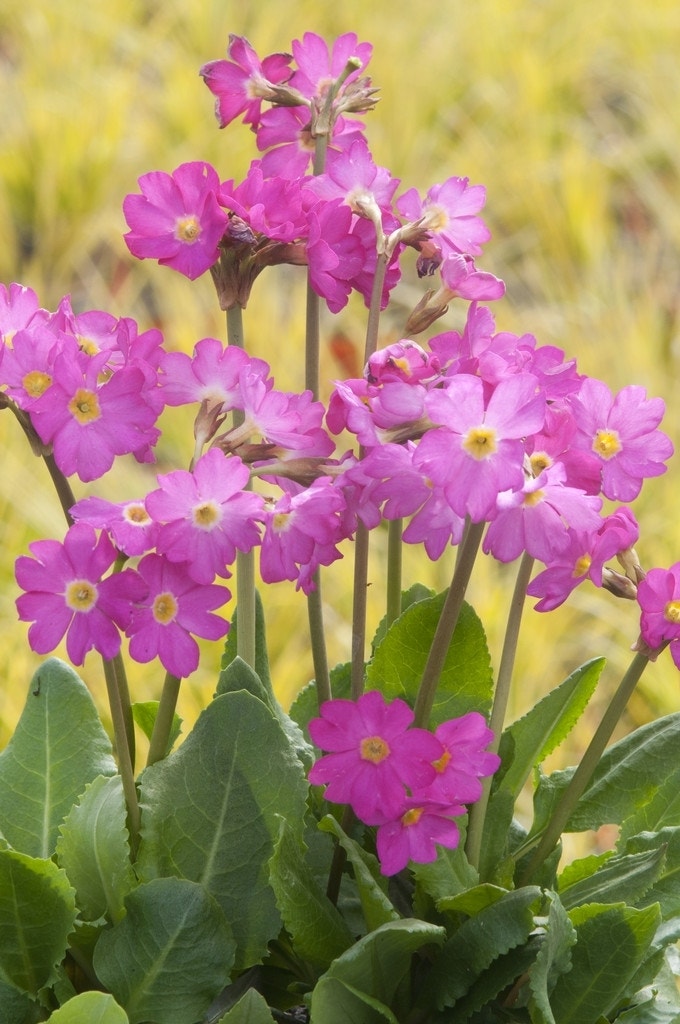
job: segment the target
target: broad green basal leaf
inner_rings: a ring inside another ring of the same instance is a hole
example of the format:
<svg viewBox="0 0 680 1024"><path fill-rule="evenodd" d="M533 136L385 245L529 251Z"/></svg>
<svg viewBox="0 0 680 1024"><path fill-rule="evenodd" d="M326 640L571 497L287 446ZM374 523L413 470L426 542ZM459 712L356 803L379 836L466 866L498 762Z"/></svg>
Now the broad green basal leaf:
<svg viewBox="0 0 680 1024"><path fill-rule="evenodd" d="M50 857L54 853L59 826L89 782L99 775L113 775L116 771L110 742L99 720L95 706L85 685L68 665L54 658L49 660L36 672L30 685L25 706L15 732L7 747L0 756L0 832L14 848L35 857Z"/></svg>
<svg viewBox="0 0 680 1024"><path fill-rule="evenodd" d="M216 697L201 715L191 733L175 753L146 770L141 778L142 836L137 868L143 879L174 875L201 883L220 903L236 937L238 968L257 962L280 927L280 918L269 881L269 862L279 830L280 817L284 817L301 835L308 788L300 761L276 718L260 699L239 690Z"/></svg>
<svg viewBox="0 0 680 1024"><path fill-rule="evenodd" d="M393 623L380 643L367 667L366 678L367 689L380 689L388 699L402 698L413 706L446 595L441 594L413 604ZM431 726L474 710L485 712L491 704L493 679L489 652L482 624L471 606L464 604L443 667L430 721Z"/></svg>
<svg viewBox="0 0 680 1024"><path fill-rule="evenodd" d="M88 991L77 995L51 1014L48 1020L48 1024L128 1024L128 1016L122 1008L111 995L102 992Z"/></svg>
<svg viewBox="0 0 680 1024"><path fill-rule="evenodd" d="M98 977L125 1009L131 1024L160 1020L165 1024L194 1024L229 980L235 946L231 931L220 907L201 885L182 879L166 877L141 885L126 897L126 916L110 930L103 932L95 949L94 966Z"/></svg>
<svg viewBox="0 0 680 1024"><path fill-rule="evenodd" d="M100 776L87 787L78 804L74 806L62 825L57 843L57 858L76 890L78 906L81 918L86 921L95 921L107 914L113 922L118 921L124 914L124 898L137 882L130 861L129 837L126 825L126 809L120 775L107 778Z"/></svg>
<svg viewBox="0 0 680 1024"><path fill-rule="evenodd" d="M34 996L43 988L54 981L56 968L66 952L67 940L76 920L75 894L69 883L65 873L50 860L34 858L16 851L0 849L0 976L21 991Z"/></svg>

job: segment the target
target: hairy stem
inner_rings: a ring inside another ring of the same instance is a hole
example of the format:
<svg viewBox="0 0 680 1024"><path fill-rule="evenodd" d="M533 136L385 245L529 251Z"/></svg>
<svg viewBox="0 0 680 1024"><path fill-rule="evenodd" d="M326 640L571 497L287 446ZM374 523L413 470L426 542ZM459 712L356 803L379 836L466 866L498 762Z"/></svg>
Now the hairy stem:
<svg viewBox="0 0 680 1024"><path fill-rule="evenodd" d="M403 546L402 541L402 519L389 521L388 528L387 571L386 618L388 627L401 613L402 567Z"/></svg>
<svg viewBox="0 0 680 1024"><path fill-rule="evenodd" d="M147 766L163 759L166 755L174 720L174 716L182 680L168 672L165 678L163 688L151 737L147 761Z"/></svg>
<svg viewBox="0 0 680 1024"><path fill-rule="evenodd" d="M601 720L599 725L569 783L558 801L534 854L521 880L520 885L526 885L554 848L578 802L587 787L616 726L649 660L645 654L637 652L614 694Z"/></svg>
<svg viewBox="0 0 680 1024"><path fill-rule="evenodd" d="M535 560L525 552L520 563L510 606L499 670L489 725L494 735L488 750L498 753L509 698L518 640L527 587ZM468 860L477 869L479 864L485 821L491 786L492 778L488 777L483 780L483 789L481 797L470 809L466 849Z"/></svg>
<svg viewBox="0 0 680 1024"><path fill-rule="evenodd" d="M125 712L121 698L121 689L117 669L116 659L103 659L104 670L118 762L127 809L132 859L134 860L139 842L140 812L135 783L133 764L130 755Z"/></svg>
<svg viewBox="0 0 680 1024"><path fill-rule="evenodd" d="M415 707L415 726L427 728L437 687L464 600L465 594L485 527L485 522L471 524L461 545L454 574L442 609L418 692Z"/></svg>

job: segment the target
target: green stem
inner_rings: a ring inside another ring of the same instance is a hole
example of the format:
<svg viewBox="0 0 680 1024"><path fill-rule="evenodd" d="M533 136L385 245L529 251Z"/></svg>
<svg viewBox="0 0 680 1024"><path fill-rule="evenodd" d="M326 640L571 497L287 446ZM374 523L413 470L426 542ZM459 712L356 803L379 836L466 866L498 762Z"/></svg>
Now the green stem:
<svg viewBox="0 0 680 1024"><path fill-rule="evenodd" d="M559 800L543 833L537 848L519 884L526 885L556 845L569 819L592 777L610 738L649 660L645 654L637 652L627 671L622 679L603 716L599 725L570 781Z"/></svg>
<svg viewBox="0 0 680 1024"><path fill-rule="evenodd" d="M256 611L254 550L247 552L237 551L236 562L236 604L238 612L237 645L237 655L251 667L255 668L256 652ZM245 349L242 309L237 303L226 311L227 339L229 344ZM239 410L233 410L233 426L240 426L244 421L244 414Z"/></svg>
<svg viewBox="0 0 680 1024"><path fill-rule="evenodd" d="M369 531L360 520L355 534L354 549L354 570L352 616L351 669L351 698L356 701L364 691L364 668L365 656L368 571Z"/></svg>
<svg viewBox="0 0 680 1024"><path fill-rule="evenodd" d="M181 679L168 672L166 675L154 725L152 732L147 760L147 766L152 764L164 758L167 752L174 719L175 712L181 684Z"/></svg>
<svg viewBox="0 0 680 1024"><path fill-rule="evenodd" d="M325 634L323 618L323 608L320 587L320 574L318 569L314 576L316 588L308 594L307 599L308 616L311 648L318 703L319 707L323 702L332 698L332 694L325 638Z"/></svg>
<svg viewBox="0 0 680 1024"><path fill-rule="evenodd" d="M489 748L493 753L498 753L509 698L523 609L527 590L535 560L525 552L520 563L510 606L499 670L489 725L494 735ZM480 798L470 809L466 847L466 853L471 866L478 868L480 858L486 813L491 789L491 776L483 779L483 790Z"/></svg>
<svg viewBox="0 0 680 1024"><path fill-rule="evenodd" d="M368 313L365 344L364 363L367 363L371 355L375 352L377 347L379 326L381 311L382 292L388 263L388 255L383 252L378 252L377 261L372 287L371 299Z"/></svg>
<svg viewBox="0 0 680 1024"><path fill-rule="evenodd" d="M127 741L131 765L134 771L136 750L135 741L134 722L131 699L125 666L120 650L112 660L114 665L116 682L125 725ZM105 659L101 659L105 665Z"/></svg>
<svg viewBox="0 0 680 1024"><path fill-rule="evenodd" d="M439 680L464 600L466 590L484 530L485 522L471 524L463 541L451 583L438 622L419 689L415 705L415 726L427 728Z"/></svg>
<svg viewBox="0 0 680 1024"><path fill-rule="evenodd" d="M131 855L134 862L139 841L140 819L140 812L134 776L134 772L129 748L125 713L121 699L121 691L115 659L104 659L103 663L119 767L128 814L128 822L130 834Z"/></svg>
<svg viewBox="0 0 680 1024"><path fill-rule="evenodd" d="M387 573L386 618L388 627L401 613L402 567L403 546L402 541L402 519L389 521L388 528Z"/></svg>

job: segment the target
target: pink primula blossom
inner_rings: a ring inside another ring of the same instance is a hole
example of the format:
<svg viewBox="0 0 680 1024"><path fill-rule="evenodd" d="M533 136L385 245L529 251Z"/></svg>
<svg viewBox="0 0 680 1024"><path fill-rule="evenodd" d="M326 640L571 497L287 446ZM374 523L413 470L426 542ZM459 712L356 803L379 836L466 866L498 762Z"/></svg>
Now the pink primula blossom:
<svg viewBox="0 0 680 1024"><path fill-rule="evenodd" d="M77 360L79 350L74 338L60 330L53 329L38 321L27 328L18 330L13 337L12 345L4 350L2 366L2 382L6 389L6 393L23 409L30 410L37 400L52 385L55 360L63 353L70 359Z"/></svg>
<svg viewBox="0 0 680 1024"><path fill-rule="evenodd" d="M453 510L460 516L469 515L474 523L495 516L497 498L502 491L521 488L524 481L523 463L524 451L523 438L541 428L545 413L545 398L536 393L536 379L529 375L519 375L500 382L487 401L483 383L479 378L462 374L452 378L447 388L431 390L426 397L426 407L432 422L441 425L439 429L431 430L424 436L414 457L414 464L423 474L442 487Z"/></svg>
<svg viewBox="0 0 680 1024"><path fill-rule="evenodd" d="M309 232L306 245L310 284L314 291L325 300L331 312L337 313L346 305L355 279L363 267L366 257L366 251L359 237L351 232L353 214L349 207L339 199L326 202L318 201L309 212Z"/></svg>
<svg viewBox="0 0 680 1024"><path fill-rule="evenodd" d="M221 129L243 113L243 123L255 126L259 123L262 99L271 100L277 96L273 86L287 81L291 74L290 63L291 58L289 54L276 53L268 56L261 61L246 38L232 33L229 38L228 54L229 60L220 59L211 61L202 66L200 74L205 83L216 98L215 113Z"/></svg>
<svg viewBox="0 0 680 1024"><path fill-rule="evenodd" d="M668 436L657 428L665 412L665 404L661 398L647 399L645 388L635 385L625 386L614 398L604 382L587 377L577 395L571 399L571 406L577 425L574 445L595 454L601 465L602 493L609 499L619 501L633 501L639 493L644 479L661 475L667 470L663 463L673 454L673 446Z"/></svg>
<svg viewBox="0 0 680 1024"><path fill-rule="evenodd" d="M210 408L221 407L224 412L243 408L240 380L241 371L246 368L252 373L258 373L263 380L269 376L269 366L263 361L249 357L243 349L235 345L225 346L216 338L205 338L196 343L191 357L183 352L166 353L161 362L161 386L165 403L171 407L198 402L205 402Z"/></svg>
<svg viewBox="0 0 680 1024"><path fill-rule="evenodd" d="M510 562L524 552L546 563L568 545L568 527L581 531L597 530L601 522L599 514L602 503L601 498L565 485L565 470L559 463L536 476L525 480L522 489L505 491L498 494L496 515L490 524L484 541L483 550L503 562Z"/></svg>
<svg viewBox="0 0 680 1024"><path fill-rule="evenodd" d="M431 863L437 859L437 845L456 850L460 837L459 830L453 818L465 814L465 807L417 797L405 800L402 812L391 820L380 825L377 830L376 847L382 874L389 876L396 874L407 866L410 860L417 863Z"/></svg>
<svg viewBox="0 0 680 1024"><path fill-rule="evenodd" d="M631 548L638 539L639 531L637 523L629 509L622 507L604 519L598 529L569 529L567 545L550 560L546 568L533 579L527 588L527 595L540 598L534 608L538 611L550 611L560 606L577 586L588 577L595 586L602 587L604 563L613 557Z"/></svg>
<svg viewBox="0 0 680 1024"><path fill-rule="evenodd" d="M327 42L315 32L306 32L301 40L292 41L292 52L297 66L290 83L307 98L324 97L330 84L344 71L350 58L357 58L360 63L359 68L348 75L344 85L352 82L362 74L372 55L372 45L367 42L360 43L355 33L346 33L335 39L330 50Z"/></svg>
<svg viewBox="0 0 680 1024"><path fill-rule="evenodd" d="M237 456L226 457L218 448L212 448L198 460L192 472L179 470L158 476L159 489L146 496L146 507L159 526L156 546L158 553L165 554L171 562L187 562L189 574L199 583L210 584L215 575L226 577L231 575L228 568L235 559L237 550L246 552L259 542L260 536L257 524L262 517L263 500L259 494L244 490L250 478L249 470Z"/></svg>
<svg viewBox="0 0 680 1024"><path fill-rule="evenodd" d="M173 563L161 555L149 553L140 562L137 570L147 584L148 598L134 608L126 633L130 637L129 654L136 662L147 663L157 656L167 672L179 678L184 678L194 672L199 663L199 648L194 636L212 640L222 639L229 630L229 622L212 612L227 602L231 596L227 588L216 584L203 585L196 582L189 573L187 563Z"/></svg>
<svg viewBox="0 0 680 1024"><path fill-rule="evenodd" d="M4 284L0 284L0 342L5 346L10 345L16 332L38 323L46 323L49 317L47 311L39 308L37 295L32 289L17 283L11 283L8 289Z"/></svg>
<svg viewBox="0 0 680 1024"><path fill-rule="evenodd" d="M124 237L130 251L135 257L157 259L160 264L171 267L192 280L198 277L214 264L219 256L218 244L225 232L228 221L227 214L218 203L219 179L216 170L205 162L196 161L183 164L171 174L155 170L138 178L142 194L128 194L123 203L123 210L130 229Z"/></svg>
<svg viewBox="0 0 680 1024"><path fill-rule="evenodd" d="M28 545L34 557L22 556L17 560L15 568L17 583L26 592L16 600L21 621L31 621L28 637L31 648L41 654L52 652L65 635L68 656L75 665L82 665L87 652L93 648L106 658L112 658L118 653L121 643L120 630L125 629L131 618L133 603L144 599L148 589L146 583L134 570L128 569L102 578L116 560L118 553L105 532L98 538L93 528L87 523L77 523L69 529L63 544L53 540L39 540Z"/></svg>
<svg viewBox="0 0 680 1024"><path fill-rule="evenodd" d="M372 384L385 383L389 381L398 380L414 383L420 381L431 380L439 374L439 362L437 358L425 350L417 343L409 339L404 339L376 351L370 356L364 371L365 378Z"/></svg>
<svg viewBox="0 0 680 1024"><path fill-rule="evenodd" d="M443 256L449 253L467 253L478 256L481 252L481 247L492 235L478 214L487 199L485 186L469 186L469 178L451 177L442 184L432 186L428 191L424 200L420 199L416 188L410 189L398 199L396 205L399 212L411 222L422 221L423 230L429 232L436 243L440 244Z"/></svg>
<svg viewBox="0 0 680 1024"><path fill-rule="evenodd" d="M680 669L680 562L676 562L668 569L652 568L638 585L637 596L641 611L641 638L653 652L668 642L675 665Z"/></svg>
<svg viewBox="0 0 680 1024"><path fill-rule="evenodd" d="M488 728L484 717L478 712L470 712L460 717L445 721L436 728L435 735L444 748L444 754L434 764L436 775L432 782L414 795L422 799L455 804L468 803L478 800L482 792L480 778L492 775L500 766L500 759L497 754L484 749L494 738L492 730Z"/></svg>
<svg viewBox="0 0 680 1024"><path fill-rule="evenodd" d="M364 139L357 139L345 151L328 153L325 172L308 179L306 187L322 200L340 199L349 206L353 213L366 218L381 226L383 212L390 213L393 197L400 180L393 178L387 168L376 166Z"/></svg>
<svg viewBox="0 0 680 1024"><path fill-rule="evenodd" d="M503 281L490 273L478 270L471 257L458 254L450 254L445 257L440 268L440 275L442 284L440 290L433 299L433 303L440 299L445 303L457 296L473 301L491 301L501 298L505 293L505 285Z"/></svg>
<svg viewBox="0 0 680 1024"><path fill-rule="evenodd" d="M143 371L137 366L123 367L101 383L100 372L107 359L107 352L79 360L60 354L55 361L52 383L31 408L31 417L42 442L52 444L56 464L67 477L75 473L84 481L95 480L108 471L117 455L146 453L156 442L160 433L154 425L158 414L158 403L146 400L147 383Z"/></svg>
<svg viewBox="0 0 680 1024"><path fill-rule="evenodd" d="M349 804L361 820L368 824L379 824L387 821L404 812L405 787L414 788L425 785L434 779L436 773L431 763L444 754L441 743L429 731L410 727L414 717L413 712L404 701L397 699L387 704L380 691L368 691L356 701L341 699L327 701L321 705L321 717L311 720L309 729L313 742L327 754L316 761L308 775L313 785L327 785L326 798L333 802Z"/></svg>
<svg viewBox="0 0 680 1024"><path fill-rule="evenodd" d="M221 205L237 214L255 233L280 242L291 242L307 235L307 218L303 208L300 179L287 177L265 178L260 161L253 161L245 178L238 186L229 181L221 186L219 197Z"/></svg>
<svg viewBox="0 0 680 1024"><path fill-rule="evenodd" d="M154 548L159 527L150 516L142 499L116 503L94 496L79 500L70 510L70 514L76 521L89 523L93 527L107 531L120 551L130 556L141 555Z"/></svg>

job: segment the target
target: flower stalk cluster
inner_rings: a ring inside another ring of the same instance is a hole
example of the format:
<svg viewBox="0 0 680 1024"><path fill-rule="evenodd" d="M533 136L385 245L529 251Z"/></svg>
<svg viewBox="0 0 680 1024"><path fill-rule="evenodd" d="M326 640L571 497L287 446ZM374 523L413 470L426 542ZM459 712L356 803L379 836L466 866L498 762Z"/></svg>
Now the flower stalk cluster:
<svg viewBox="0 0 680 1024"><path fill-rule="evenodd" d="M523 558L520 606L526 592L543 612L556 608L585 580L640 604L640 649L652 660L667 644L680 668L680 565L643 573L634 550L640 530L630 507L646 479L663 474L673 445L660 428L664 403L633 384L613 395L605 383L579 373L574 359L526 334L498 331L490 304L504 296L503 280L475 265L491 235L481 215L486 189L457 175L420 193L374 162L359 116L378 102L365 71L372 47L348 33L329 46L309 32L291 50L260 59L245 38L231 37L227 56L201 68L221 128L240 118L253 131L259 153L242 182L226 179L203 160L145 174L123 204L131 255L154 260L192 280L210 271L229 326L230 345L210 336L198 340L191 355L166 349L161 334L100 310L76 313L67 297L50 312L25 285L0 286L2 406L13 411L34 449L48 461L70 526L63 540L39 540L17 561L18 609L34 651L47 654L63 640L76 666L94 649L111 663L127 638L130 658L143 664L158 658L169 679L150 759L163 756L179 681L197 670L200 638L221 640L230 627L221 610L231 599L228 582L237 564L239 639L253 664L254 553L264 583L289 581L308 595L322 716L309 726L313 741L328 753L313 766L310 781L328 785L326 799L350 805L362 822L377 828L377 850L387 875L459 841L455 818L479 798L499 759L485 747L502 729L520 614L509 636L490 731L477 711L427 732L438 681L478 550L504 563ZM399 614L398 549L420 543L431 560L453 545L462 552L413 711L363 691L366 565L369 533L391 523L390 622ZM241 318L256 280L267 267L282 263L306 268L310 290L305 390L294 394L277 389L269 362L244 347ZM194 443L187 467L159 474L151 492L112 502L93 496L74 501L69 481L95 482L123 455L152 464L165 407L195 407ZM325 660L318 571L341 559L349 541L356 544L352 701L331 699ZM369 308L364 375L335 381L327 408L318 399L318 321L321 302L335 315L356 291ZM401 341L379 348L380 316L410 259L421 277L437 280L410 314ZM464 313L464 326L423 337L454 301ZM338 451L338 437L351 438L351 447ZM479 848L481 825L476 825L471 846ZM534 559L542 567L526 586Z"/></svg>

